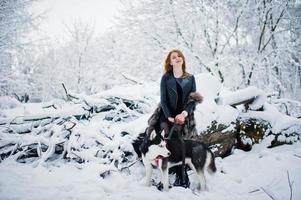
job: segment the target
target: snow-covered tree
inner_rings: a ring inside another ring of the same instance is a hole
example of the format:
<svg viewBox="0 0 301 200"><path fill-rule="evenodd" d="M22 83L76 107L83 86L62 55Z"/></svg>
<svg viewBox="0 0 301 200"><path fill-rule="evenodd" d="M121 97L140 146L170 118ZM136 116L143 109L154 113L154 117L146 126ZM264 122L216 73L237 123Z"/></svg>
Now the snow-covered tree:
<svg viewBox="0 0 301 200"><path fill-rule="evenodd" d="M27 36L29 31L35 28L40 18L39 16L35 16L28 11L34 0L1 0L0 3L0 68L0 95L6 95L11 94L13 90L20 86L16 83L16 78L21 79L24 77L18 77L18 73L23 73L22 70L18 69L18 52L31 43Z"/></svg>
<svg viewBox="0 0 301 200"><path fill-rule="evenodd" d="M135 3L125 1L125 11L116 32L123 33L116 39L120 41L119 52L127 52L124 59L120 59L120 63L131 63L133 74L143 77L157 79L161 71L162 62L167 52L174 47L182 49L187 58L189 69L193 74L200 71L212 73L228 86L235 88L243 88L253 84L272 93L278 92L277 97L289 96L296 99L296 91L300 91L300 64L298 60L300 54L296 43L296 39L292 39L298 25L293 23L297 16L290 13L299 6L295 1L273 1L263 0L233 1L213 1L209 0L195 1L182 1L174 0L166 1L146 0ZM145 76L145 69L155 72Z"/></svg>
<svg viewBox="0 0 301 200"><path fill-rule="evenodd" d="M48 98L62 96L62 90L61 83L65 83L68 89L81 93L92 94L104 89L108 89L115 85L123 84L127 81L122 74L129 74L141 80L155 81L160 79L162 72L162 65L166 55L173 48L180 48L185 54L189 72L196 74L200 72L207 72L215 76L227 86L233 89L244 88L250 85L254 85L280 97L286 97L296 99L300 99L301 81L300 52L298 32L300 24L298 20L298 10L301 6L296 1L250 0L245 1L233 0L222 1L202 0L173 0L167 1L151 0L143 0L139 1L124 1L124 10L116 25L101 36L94 34L94 24L86 24L78 20L73 23L66 25L65 42L60 45L48 45L47 50L36 51L42 57L28 56L22 57L24 50L8 55L11 57L9 66L19 66L14 69L21 68L19 75L24 74L23 72L35 72L40 81L36 81L36 90ZM32 69L24 69L25 65L20 63L32 63ZM7 88L17 88L20 86L6 84Z"/></svg>

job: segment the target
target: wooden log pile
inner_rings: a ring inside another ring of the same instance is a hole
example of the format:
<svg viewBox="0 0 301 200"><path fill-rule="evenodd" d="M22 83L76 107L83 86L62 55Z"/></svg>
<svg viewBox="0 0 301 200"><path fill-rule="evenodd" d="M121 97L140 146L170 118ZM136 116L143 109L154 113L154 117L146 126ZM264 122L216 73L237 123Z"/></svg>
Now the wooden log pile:
<svg viewBox="0 0 301 200"><path fill-rule="evenodd" d="M34 165L45 165L48 161L61 160L74 161L79 163L92 161L115 166L118 169L122 169L135 159L131 143L130 135L114 132L110 127L115 124L122 123L126 123L142 116L147 113L152 113L151 106L156 104L153 99L146 97L135 99L113 96L93 97L70 93L66 92L66 101L53 101L43 104L47 112L40 114L21 116L10 118L0 118L0 161L9 157L19 162L30 163ZM263 119L250 116L247 115L251 112L256 114L266 112L265 97L262 97L262 92L251 92L251 93L238 91L235 97L230 96L217 98L215 102L219 105L227 106L231 106L240 111L241 113L237 119L229 124L222 124L214 120L209 127L198 135L195 139L205 141L211 148L216 156L225 157L231 154L234 148L241 149L247 151L251 150L252 146L264 140L269 140L268 148L283 144L291 144L296 141L300 140L301 124L299 121L286 127L276 130L271 122ZM243 98L236 98L238 96L243 96ZM248 95L242 95L244 92Z"/></svg>
<svg viewBox="0 0 301 200"><path fill-rule="evenodd" d="M127 99L120 97L109 96L98 99L75 94L68 94L68 98L66 102L57 105L54 101L44 104L44 108L47 108L49 112L41 114L23 116L11 118L0 118L0 161L9 157L19 162L28 163L35 165L44 165L48 161L52 161L62 159L81 163L84 162L94 161L105 164L109 164L113 163L116 168L122 168L132 159L132 155L130 143L127 135L120 135L111 133L107 127L100 125L105 124L110 125L135 119L149 111L149 99L142 98L138 99Z"/></svg>

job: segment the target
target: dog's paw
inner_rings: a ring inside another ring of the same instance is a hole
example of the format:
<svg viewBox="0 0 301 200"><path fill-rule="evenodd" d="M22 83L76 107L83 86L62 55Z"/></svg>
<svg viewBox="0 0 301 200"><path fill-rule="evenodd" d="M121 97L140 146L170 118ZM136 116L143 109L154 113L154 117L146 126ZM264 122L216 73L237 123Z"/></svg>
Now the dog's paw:
<svg viewBox="0 0 301 200"><path fill-rule="evenodd" d="M168 189L164 189L164 186L162 182L159 182L156 186L158 190L163 191L169 191L167 190L173 187L169 185Z"/></svg>
<svg viewBox="0 0 301 200"><path fill-rule="evenodd" d="M159 182L156 186L158 190L162 191L163 189L163 183L161 182Z"/></svg>

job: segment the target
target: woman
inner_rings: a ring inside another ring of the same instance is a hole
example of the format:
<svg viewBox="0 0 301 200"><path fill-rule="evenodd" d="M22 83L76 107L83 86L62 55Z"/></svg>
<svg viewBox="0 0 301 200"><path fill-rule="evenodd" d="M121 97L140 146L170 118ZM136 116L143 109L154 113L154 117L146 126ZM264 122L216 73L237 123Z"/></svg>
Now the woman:
<svg viewBox="0 0 301 200"><path fill-rule="evenodd" d="M161 107L163 112L160 116L160 126L161 130L164 130L166 136L168 135L172 123L176 123L182 125L185 123L185 119L193 110L195 106L195 103L188 103L189 96L191 93L196 91L196 85L194 76L186 72L186 67L185 58L183 54L180 50L175 49L169 52L165 60L164 67L165 72L161 79L160 90Z"/></svg>
<svg viewBox="0 0 301 200"><path fill-rule="evenodd" d="M196 85L194 76L186 72L186 67L185 58L183 54L180 50L175 49L169 52L165 60L164 68L165 72L161 79L160 90L160 99L161 111L159 120L160 124L160 129L164 131L166 137L168 137L170 129L173 123L177 124L182 125L191 121L186 119L189 115L193 117L193 111L195 107L196 101L190 101L190 95L196 92ZM189 180L187 175L186 170L182 172L181 166L176 167L176 173L177 177L174 185L180 186L189 187ZM192 131L185 131L187 132L192 133ZM183 135L186 137L189 135Z"/></svg>

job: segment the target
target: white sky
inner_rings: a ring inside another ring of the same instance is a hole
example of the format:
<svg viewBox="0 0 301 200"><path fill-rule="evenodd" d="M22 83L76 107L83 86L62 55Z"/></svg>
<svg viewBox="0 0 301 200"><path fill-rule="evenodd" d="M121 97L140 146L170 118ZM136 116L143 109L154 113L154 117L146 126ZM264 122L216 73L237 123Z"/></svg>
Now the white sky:
<svg viewBox="0 0 301 200"><path fill-rule="evenodd" d="M121 4L119 0L38 0L33 6L33 13L41 13L47 11L46 15L47 19L41 24L42 33L51 38L55 38L61 36L64 30L64 23L67 24L73 21L73 20L80 19L85 22L90 24L95 23L95 28L96 34L101 34L106 30L113 25L114 16L117 16L119 12L117 11L121 8Z"/></svg>

